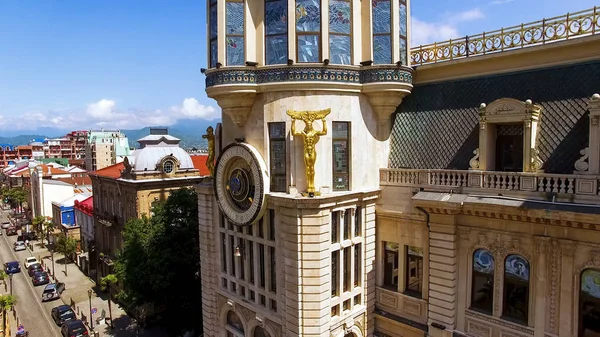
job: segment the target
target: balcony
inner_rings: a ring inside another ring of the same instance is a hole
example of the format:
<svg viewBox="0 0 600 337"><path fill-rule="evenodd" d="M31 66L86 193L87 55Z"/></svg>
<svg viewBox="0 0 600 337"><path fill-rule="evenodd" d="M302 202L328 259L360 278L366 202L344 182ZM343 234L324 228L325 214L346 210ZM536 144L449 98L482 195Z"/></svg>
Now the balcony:
<svg viewBox="0 0 600 337"><path fill-rule="evenodd" d="M578 12L501 29L476 35L463 37L421 46L411 49L411 66L416 66L437 63L513 50L536 46L588 36L600 34L600 8L594 8Z"/></svg>
<svg viewBox="0 0 600 337"><path fill-rule="evenodd" d="M404 187L419 190L473 194L492 195L499 195L526 198L537 200L549 200L569 202L578 202L600 204L600 200L598 200L600 175L557 174L516 172L505 172L466 170L439 170L417 169L380 169L380 184L382 188L391 187Z"/></svg>

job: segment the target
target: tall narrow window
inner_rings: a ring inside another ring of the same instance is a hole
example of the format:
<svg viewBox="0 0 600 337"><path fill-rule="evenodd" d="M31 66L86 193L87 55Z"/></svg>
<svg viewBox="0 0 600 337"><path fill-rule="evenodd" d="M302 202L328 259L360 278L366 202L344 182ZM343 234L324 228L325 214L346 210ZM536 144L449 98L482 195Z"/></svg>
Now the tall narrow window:
<svg viewBox="0 0 600 337"><path fill-rule="evenodd" d="M375 64L392 64L391 24L391 0L372 0L372 16L373 38L373 60Z"/></svg>
<svg viewBox="0 0 600 337"><path fill-rule="evenodd" d="M278 64L286 64L288 59L288 9L286 0L265 0L265 65Z"/></svg>
<svg viewBox="0 0 600 337"><path fill-rule="evenodd" d="M358 287L361 285L362 275L362 248L360 243L359 243L354 246L354 287Z"/></svg>
<svg viewBox="0 0 600 337"><path fill-rule="evenodd" d="M351 247L346 247L343 251L343 290L344 292L352 290L351 289L351 274L352 270L351 265Z"/></svg>
<svg viewBox="0 0 600 337"><path fill-rule="evenodd" d="M351 4L350 0L329 0L329 47L330 52L329 59L332 64L342 64L347 65L352 63L352 52L351 29Z"/></svg>
<svg viewBox="0 0 600 337"><path fill-rule="evenodd" d="M340 251L333 251L331 257L331 296L334 297L338 295L339 274L338 273L339 255Z"/></svg>
<svg viewBox="0 0 600 337"><path fill-rule="evenodd" d="M245 22L244 5L244 0L227 0L226 5L226 53L227 65L245 65L244 33Z"/></svg>
<svg viewBox="0 0 600 337"><path fill-rule="evenodd" d="M210 39L210 67L215 68L218 61L218 43L217 6L217 0L210 0L209 13L209 27L210 31L209 35Z"/></svg>
<svg viewBox="0 0 600 337"><path fill-rule="evenodd" d="M496 144L496 171L520 172L523 171L523 124L503 124L497 126L496 135L497 133Z"/></svg>
<svg viewBox="0 0 600 337"><path fill-rule="evenodd" d="M407 37L407 22L408 20L406 0L400 0L399 8L400 28L400 38L399 42L400 56L400 60L402 65L408 65L408 60Z"/></svg>
<svg viewBox="0 0 600 337"><path fill-rule="evenodd" d="M275 247L269 247L269 252L271 261L270 262L270 290L275 293L277 288L276 283L277 275L276 264L276 260Z"/></svg>
<svg viewBox="0 0 600 337"><path fill-rule="evenodd" d="M422 292L423 276L423 253L421 248L411 246L407 246L406 261L406 294L417 297L421 297Z"/></svg>
<svg viewBox="0 0 600 337"><path fill-rule="evenodd" d="M530 269L528 261L518 255L510 255L505 259L504 283L503 317L522 324L528 324L529 287L529 276Z"/></svg>
<svg viewBox="0 0 600 337"><path fill-rule="evenodd" d="M254 243L251 241L248 242L249 256L249 263L250 283L253 284L254 284L255 280L254 272L255 274L254 267Z"/></svg>
<svg viewBox="0 0 600 337"><path fill-rule="evenodd" d="M485 313L491 315L493 310L494 277L495 263L494 259L491 253L484 249L479 249L474 252L473 257L472 283L471 292L471 308Z"/></svg>
<svg viewBox="0 0 600 337"><path fill-rule="evenodd" d="M349 190L349 136L350 122L333 122L332 124L333 132L332 130L333 166L333 191L345 191Z"/></svg>
<svg viewBox="0 0 600 337"><path fill-rule="evenodd" d="M234 236L230 235L229 234L230 244L230 252L232 252L230 255L230 275L235 277L235 256L233 253L235 250L235 241Z"/></svg>
<svg viewBox="0 0 600 337"><path fill-rule="evenodd" d="M262 243L258 245L259 249L259 264L260 262L259 269L259 284L261 288L265 288L265 274L266 270L265 265L265 247Z"/></svg>
<svg viewBox="0 0 600 337"><path fill-rule="evenodd" d="M321 5L320 0L296 0L296 11L295 15L296 19L297 62L303 63L320 62L321 60L321 49L320 45L321 33Z"/></svg>
<svg viewBox="0 0 600 337"><path fill-rule="evenodd" d="M227 251L226 247L227 243L226 239L226 235L225 233L221 233L221 257L222 271L226 273L227 271Z"/></svg>
<svg viewBox="0 0 600 337"><path fill-rule="evenodd" d="M339 233L340 211L336 211L331 213L331 243L335 243L339 241L339 237L338 235Z"/></svg>
<svg viewBox="0 0 600 337"><path fill-rule="evenodd" d="M388 289L395 291L398 291L398 247L399 247L397 243L389 242L383 242L384 248L384 282L383 286Z"/></svg>
<svg viewBox="0 0 600 337"><path fill-rule="evenodd" d="M271 179L270 190L273 192L287 192L286 173L286 127L285 122L268 123L269 129L270 166L270 173Z"/></svg>
<svg viewBox="0 0 600 337"><path fill-rule="evenodd" d="M351 238L352 228L352 226L351 209L349 208L344 211L344 222L343 226L344 230L343 229L344 235L344 240L347 240Z"/></svg>
<svg viewBox="0 0 600 337"><path fill-rule="evenodd" d="M354 236L361 236L362 224L362 208L359 206L358 206L355 211L354 220Z"/></svg>
<svg viewBox="0 0 600 337"><path fill-rule="evenodd" d="M586 269L581 273L581 282L579 306L579 328L578 337L595 337L600 335L600 270Z"/></svg>

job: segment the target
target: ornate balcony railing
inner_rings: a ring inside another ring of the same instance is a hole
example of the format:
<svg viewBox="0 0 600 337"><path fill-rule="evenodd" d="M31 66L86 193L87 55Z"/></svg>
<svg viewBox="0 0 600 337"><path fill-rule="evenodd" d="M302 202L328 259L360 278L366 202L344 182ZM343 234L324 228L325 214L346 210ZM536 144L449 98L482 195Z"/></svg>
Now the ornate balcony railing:
<svg viewBox="0 0 600 337"><path fill-rule="evenodd" d="M463 189L486 189L494 192L501 191L511 191L532 192L551 193L573 195L589 195L593 196L599 194L599 184L600 176L592 175L578 175L514 172L475 171L459 170L393 169L380 169L380 186L397 186L423 188L430 188L442 190L452 190L458 194Z"/></svg>
<svg viewBox="0 0 600 337"><path fill-rule="evenodd" d="M600 8L594 8L574 13L569 13L565 15L502 29L431 44L419 46L411 50L411 61L413 66L435 63L517 49L571 39L600 33Z"/></svg>

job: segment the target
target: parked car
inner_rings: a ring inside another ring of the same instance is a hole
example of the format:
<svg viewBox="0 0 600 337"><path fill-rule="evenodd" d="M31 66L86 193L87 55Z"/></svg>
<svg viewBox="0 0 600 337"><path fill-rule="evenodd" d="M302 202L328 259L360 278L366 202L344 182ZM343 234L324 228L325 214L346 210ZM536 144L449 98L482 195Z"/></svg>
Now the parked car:
<svg viewBox="0 0 600 337"><path fill-rule="evenodd" d="M38 272L44 271L42 266L40 263L37 263L30 265L27 269L30 277L34 275L37 271Z"/></svg>
<svg viewBox="0 0 600 337"><path fill-rule="evenodd" d="M89 335L87 329L81 320L72 320L64 323L61 328L61 333L63 337L81 337Z"/></svg>
<svg viewBox="0 0 600 337"><path fill-rule="evenodd" d="M13 236L18 234L18 231L16 227L14 226L10 226L10 227L6 229L6 235L9 236Z"/></svg>
<svg viewBox="0 0 600 337"><path fill-rule="evenodd" d="M34 286L37 286L47 284L51 281L50 280L48 273L45 271L38 271L33 274L32 278L32 282Z"/></svg>
<svg viewBox="0 0 600 337"><path fill-rule="evenodd" d="M25 259L24 266L25 268L29 268L32 264L40 263L39 262L36 257L28 257Z"/></svg>
<svg viewBox="0 0 600 337"><path fill-rule="evenodd" d="M60 282L56 282L58 283L53 283L46 285L42 294L42 301L48 301L60 298L60 297L63 291L64 293L65 288L65 284Z"/></svg>
<svg viewBox="0 0 600 337"><path fill-rule="evenodd" d="M11 262L6 262L4 265L5 272L8 274L13 274L21 272L21 268L18 262L16 261L9 261Z"/></svg>
<svg viewBox="0 0 600 337"><path fill-rule="evenodd" d="M6 229L10 227L11 225L11 223L7 221L6 221L2 223L1 227L2 229Z"/></svg>
<svg viewBox="0 0 600 337"><path fill-rule="evenodd" d="M21 251L26 250L26 246L24 241L18 241L14 243L14 251Z"/></svg>
<svg viewBox="0 0 600 337"><path fill-rule="evenodd" d="M75 314L69 305L60 305L51 309L51 316L57 325L61 326L63 324L68 321L75 320L76 320L76 316Z"/></svg>

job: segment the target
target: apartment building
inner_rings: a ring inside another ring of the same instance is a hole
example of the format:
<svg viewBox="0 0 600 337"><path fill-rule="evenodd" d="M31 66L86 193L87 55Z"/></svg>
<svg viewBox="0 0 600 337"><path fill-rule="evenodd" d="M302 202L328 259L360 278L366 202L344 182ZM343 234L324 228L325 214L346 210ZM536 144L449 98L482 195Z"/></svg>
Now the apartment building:
<svg viewBox="0 0 600 337"><path fill-rule="evenodd" d="M87 134L87 140L85 146L85 166L88 171L95 171L122 162L126 156L131 155L131 150L129 146L129 142L126 135L117 130L102 130L98 131L94 130L90 130Z"/></svg>

